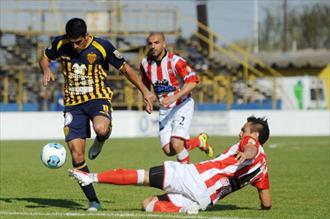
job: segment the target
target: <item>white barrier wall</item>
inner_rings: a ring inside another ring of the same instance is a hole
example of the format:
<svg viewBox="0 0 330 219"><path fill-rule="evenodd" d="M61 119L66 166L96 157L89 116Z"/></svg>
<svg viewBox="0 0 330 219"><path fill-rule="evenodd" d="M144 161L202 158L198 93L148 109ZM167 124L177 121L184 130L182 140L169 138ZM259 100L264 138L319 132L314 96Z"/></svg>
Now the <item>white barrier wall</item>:
<svg viewBox="0 0 330 219"><path fill-rule="evenodd" d="M201 132L206 132L212 135L238 135L241 128L247 117L253 115L260 117L265 116L268 120L272 136L329 136L330 130L329 119L330 121L330 111L317 110L309 111L270 111L266 110L258 111L243 111L211 111L195 112L191 127L191 134L197 134ZM62 112L0 112L0 140L7 140L44 139L64 139L63 128L64 121ZM113 114L113 128L112 137L135 137L158 136L158 111L150 115L144 112L128 111L115 111Z"/></svg>

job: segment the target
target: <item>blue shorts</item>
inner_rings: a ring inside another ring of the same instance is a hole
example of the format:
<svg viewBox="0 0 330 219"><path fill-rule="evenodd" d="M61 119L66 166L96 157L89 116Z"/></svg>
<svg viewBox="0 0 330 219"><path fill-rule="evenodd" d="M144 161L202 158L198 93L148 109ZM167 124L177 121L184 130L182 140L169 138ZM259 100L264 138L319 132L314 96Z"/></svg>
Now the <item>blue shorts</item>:
<svg viewBox="0 0 330 219"><path fill-rule="evenodd" d="M91 137L90 122L94 117L99 115L104 116L111 120L112 118L111 111L112 113L112 106L110 101L106 99L94 99L96 100L91 100L81 104L73 106L65 106L64 111L64 127L65 141L68 142L74 139L79 138L83 139Z"/></svg>

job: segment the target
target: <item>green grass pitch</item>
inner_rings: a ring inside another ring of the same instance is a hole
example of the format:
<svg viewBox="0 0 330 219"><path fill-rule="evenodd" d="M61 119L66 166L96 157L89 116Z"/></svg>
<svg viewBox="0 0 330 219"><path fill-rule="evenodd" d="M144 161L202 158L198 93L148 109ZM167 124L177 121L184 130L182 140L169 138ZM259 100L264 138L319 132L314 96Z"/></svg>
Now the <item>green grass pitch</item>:
<svg viewBox="0 0 330 219"><path fill-rule="evenodd" d="M164 192L152 188L128 186L119 186L100 184L95 185L99 198L102 202L103 210L93 214L87 214L85 210L87 203L78 185L67 176L67 169L71 167L71 160L70 155L63 168L55 170L49 169L42 165L40 158L41 147L48 141L1 141L0 152L0 218L118 218L271 218L330 218L330 191L330 183L329 176L330 172L329 137L272 137L264 147L269 159L271 190L273 201L273 208L269 211L260 211L258 196L254 188L250 186L228 196L209 211L203 212L194 217L181 214L145 213L141 211L141 202L146 196L162 194ZM95 172L113 168L146 168L160 164L167 159L176 159L166 157L161 150L157 138L138 138L134 139L110 139L106 144L100 156L94 161L87 160L90 169ZM228 145L235 143L238 139L234 137L211 137L210 141L218 153L222 152ZM206 156L198 150L191 152L191 158L193 162L204 160ZM56 141L65 144L62 140Z"/></svg>

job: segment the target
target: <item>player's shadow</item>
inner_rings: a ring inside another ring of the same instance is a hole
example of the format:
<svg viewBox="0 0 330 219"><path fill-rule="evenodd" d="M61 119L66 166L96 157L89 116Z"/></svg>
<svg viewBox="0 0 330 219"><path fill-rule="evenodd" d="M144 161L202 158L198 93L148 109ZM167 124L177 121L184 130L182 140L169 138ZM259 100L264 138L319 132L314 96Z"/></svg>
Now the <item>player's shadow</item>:
<svg viewBox="0 0 330 219"><path fill-rule="evenodd" d="M235 205L229 204L220 204L218 205L213 206L207 211L224 211L228 210L226 211L235 210L256 210L255 208L247 207L240 207Z"/></svg>
<svg viewBox="0 0 330 219"><path fill-rule="evenodd" d="M0 198L0 201L8 203L13 203L23 201L23 202L34 203L32 204L28 204L24 207L29 208L40 208L55 207L73 209L83 209L87 206L82 206L82 205L74 201L65 199L59 199L39 198Z"/></svg>

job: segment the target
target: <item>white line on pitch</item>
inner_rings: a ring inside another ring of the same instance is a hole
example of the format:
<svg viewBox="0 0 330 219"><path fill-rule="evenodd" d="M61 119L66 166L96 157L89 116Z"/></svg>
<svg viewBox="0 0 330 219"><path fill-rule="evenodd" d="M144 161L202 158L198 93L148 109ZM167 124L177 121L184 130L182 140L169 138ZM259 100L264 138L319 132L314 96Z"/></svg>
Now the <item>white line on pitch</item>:
<svg viewBox="0 0 330 219"><path fill-rule="evenodd" d="M65 213L61 213L55 212L51 213L41 212L16 212L4 211L0 211L0 215L7 215L28 216L50 216L71 217L86 217L90 216L99 217L134 217L155 218L179 218L186 219L184 218L195 219L242 219L244 218L236 217L209 217L201 216L185 215L177 214L179 215L159 214L139 214L126 212L116 213L69 213L71 212Z"/></svg>

